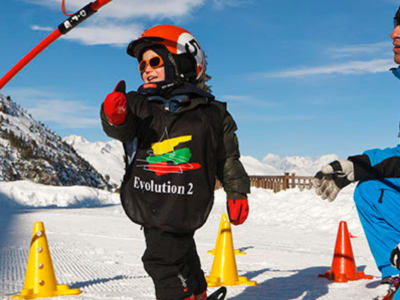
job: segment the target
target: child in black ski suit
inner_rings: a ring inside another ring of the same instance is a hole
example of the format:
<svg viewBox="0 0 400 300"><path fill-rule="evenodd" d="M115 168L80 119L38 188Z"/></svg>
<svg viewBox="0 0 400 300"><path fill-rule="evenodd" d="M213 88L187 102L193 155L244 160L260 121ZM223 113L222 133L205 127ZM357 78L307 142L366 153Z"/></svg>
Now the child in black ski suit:
<svg viewBox="0 0 400 300"><path fill-rule="evenodd" d="M142 258L145 269L154 281L157 299L162 300L205 300L207 286L196 249L194 238L195 231L205 223L213 204L216 177L221 181L227 194L227 207L231 223L237 225L244 223L249 211L247 197L249 191L249 179L239 159L238 141L235 132L237 128L233 119L226 109L226 104L215 100L214 96L199 87L204 80L205 72L205 55L196 39L187 31L179 27L171 25L158 25L147 30L137 39L129 44L127 52L139 61L139 68L144 84L135 92L125 93L125 81L119 82L115 90L106 97L102 106L101 115L103 128L107 135L122 142L125 150L126 171L120 192L123 208L132 221L143 226L146 243L146 250Z"/></svg>

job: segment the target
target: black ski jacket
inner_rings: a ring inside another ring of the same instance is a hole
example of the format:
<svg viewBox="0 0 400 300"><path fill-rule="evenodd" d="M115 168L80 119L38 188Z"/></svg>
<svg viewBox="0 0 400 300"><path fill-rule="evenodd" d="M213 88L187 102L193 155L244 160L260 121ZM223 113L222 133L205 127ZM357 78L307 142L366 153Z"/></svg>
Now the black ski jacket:
<svg viewBox="0 0 400 300"><path fill-rule="evenodd" d="M140 225L159 228L172 232L186 232L195 230L204 224L212 208L214 197L214 189L216 177L221 181L228 197L237 195L245 197L250 191L249 178L239 160L239 151L237 138L235 132L237 128L233 119L226 109L226 104L215 100L211 97L193 97L177 111L173 113L164 109L159 102L149 101L146 97L131 91L127 96L128 113L124 123L119 126L114 126L109 123L102 108L101 115L103 129L107 135L122 142L125 150L126 171L120 192L123 208L130 219Z"/></svg>
<svg viewBox="0 0 400 300"><path fill-rule="evenodd" d="M362 180L373 180L387 178L397 178L398 181L400 177L400 144L395 147L391 148L379 149L373 149L365 151L362 155L351 156L347 159L353 162L354 166L355 181Z"/></svg>

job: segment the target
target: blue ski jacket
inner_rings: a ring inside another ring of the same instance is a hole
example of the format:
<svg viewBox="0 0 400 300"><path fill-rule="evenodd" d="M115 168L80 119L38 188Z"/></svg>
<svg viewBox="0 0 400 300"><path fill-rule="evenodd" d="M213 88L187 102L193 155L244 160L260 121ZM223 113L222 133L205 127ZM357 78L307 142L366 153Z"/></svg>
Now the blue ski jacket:
<svg viewBox="0 0 400 300"><path fill-rule="evenodd" d="M364 180L385 179L391 182L397 186L400 191L400 144L395 147L391 148L379 149L373 149L365 151L362 155L352 156L347 159L352 161L354 165L355 181Z"/></svg>

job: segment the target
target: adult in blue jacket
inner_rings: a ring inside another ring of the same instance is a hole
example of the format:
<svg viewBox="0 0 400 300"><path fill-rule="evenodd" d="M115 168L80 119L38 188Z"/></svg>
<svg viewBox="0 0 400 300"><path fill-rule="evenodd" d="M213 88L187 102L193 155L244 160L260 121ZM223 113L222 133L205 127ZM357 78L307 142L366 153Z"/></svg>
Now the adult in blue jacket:
<svg viewBox="0 0 400 300"><path fill-rule="evenodd" d="M346 160L337 160L325 166L316 175L314 182L316 192L323 199L333 201L340 190L352 182L359 181L354 193L354 200L358 211L359 217L378 268L382 274L382 278L387 278L400 273L400 271L392 266L390 260L391 251L396 247L400 240L400 144L396 148L376 149L365 151L362 155L351 156Z"/></svg>
<svg viewBox="0 0 400 300"><path fill-rule="evenodd" d="M337 160L323 167L315 176L314 183L316 192L323 199L334 200L341 189L351 183L359 181L354 193L354 199L362 225L377 266L382 275L382 284L400 274L400 247L396 247L400 240L400 145L392 148L367 150L362 155L351 156L346 160ZM393 42L394 61L400 65L400 7L394 17L394 29L391 35ZM400 78L400 69L391 69L395 76ZM395 251L399 255L393 255ZM400 294L396 295L400 299Z"/></svg>

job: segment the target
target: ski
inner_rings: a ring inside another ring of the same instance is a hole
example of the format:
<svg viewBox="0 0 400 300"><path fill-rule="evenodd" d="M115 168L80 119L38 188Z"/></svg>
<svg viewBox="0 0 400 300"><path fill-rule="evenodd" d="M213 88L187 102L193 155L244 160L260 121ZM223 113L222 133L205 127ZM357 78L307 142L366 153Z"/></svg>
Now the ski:
<svg viewBox="0 0 400 300"><path fill-rule="evenodd" d="M227 291L226 287L221 287L205 299L210 300L224 300L226 295Z"/></svg>

